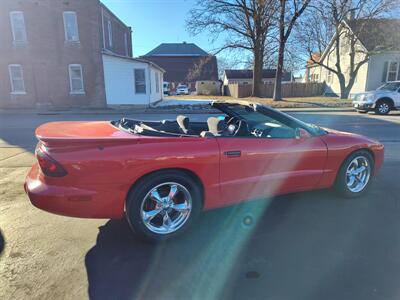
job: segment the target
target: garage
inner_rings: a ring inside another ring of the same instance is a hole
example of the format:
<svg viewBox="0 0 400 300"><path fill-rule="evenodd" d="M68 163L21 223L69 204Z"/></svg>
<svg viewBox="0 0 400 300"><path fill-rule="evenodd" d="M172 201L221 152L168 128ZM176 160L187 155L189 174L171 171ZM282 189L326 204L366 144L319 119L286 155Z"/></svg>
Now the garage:
<svg viewBox="0 0 400 300"><path fill-rule="evenodd" d="M104 53L103 58L104 77L107 105L135 105L148 106L153 103L163 99L163 75L165 71L160 67L153 63L146 60Z"/></svg>

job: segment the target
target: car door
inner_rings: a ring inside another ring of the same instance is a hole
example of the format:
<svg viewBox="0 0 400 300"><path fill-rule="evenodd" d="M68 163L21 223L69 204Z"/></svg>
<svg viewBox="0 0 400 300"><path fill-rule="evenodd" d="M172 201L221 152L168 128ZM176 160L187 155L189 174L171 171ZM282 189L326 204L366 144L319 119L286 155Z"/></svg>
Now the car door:
<svg viewBox="0 0 400 300"><path fill-rule="evenodd" d="M308 190L316 186L322 175L327 155L327 148L324 142L317 136L311 136L304 138L267 138L245 137L216 137L220 148L220 196L221 206L249 199L266 197L265 196Z"/></svg>

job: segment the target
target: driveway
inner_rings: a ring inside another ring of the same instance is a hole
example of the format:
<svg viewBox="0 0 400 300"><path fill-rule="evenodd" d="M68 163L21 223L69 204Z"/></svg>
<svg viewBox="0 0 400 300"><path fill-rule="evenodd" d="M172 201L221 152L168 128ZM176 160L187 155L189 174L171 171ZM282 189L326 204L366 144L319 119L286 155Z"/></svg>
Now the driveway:
<svg viewBox="0 0 400 300"><path fill-rule="evenodd" d="M364 134L382 141L385 145L385 163L379 176L365 197L352 200L338 198L330 191L319 191L279 197L273 200L257 201L205 213L189 233L179 239L159 245L144 244L133 236L124 220L90 220L62 217L43 212L31 206L23 190L24 178L34 160L33 153L35 145L34 130L39 124L54 120L94 120L117 119L117 115L48 115L0 116L0 278L0 299L241 299L399 299L400 268L400 186L397 178L400 167L400 115L380 116L364 115L348 112L330 112L307 113L292 113L300 119L327 127ZM130 115L137 118L158 119L158 115ZM205 119L204 115L192 115L193 120ZM164 115L167 120L175 115ZM2 239L6 243L2 250Z"/></svg>

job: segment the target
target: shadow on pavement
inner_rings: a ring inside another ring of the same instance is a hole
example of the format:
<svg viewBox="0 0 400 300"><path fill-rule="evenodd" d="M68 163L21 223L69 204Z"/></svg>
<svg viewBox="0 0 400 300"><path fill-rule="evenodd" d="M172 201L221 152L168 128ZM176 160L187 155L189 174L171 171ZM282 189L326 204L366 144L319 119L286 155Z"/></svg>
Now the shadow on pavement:
<svg viewBox="0 0 400 300"><path fill-rule="evenodd" d="M398 208L394 196L389 191L386 201L381 201L383 184L377 182L366 197L351 200L335 198L330 191L320 191L279 197L272 201L254 201L232 207L204 213L196 224L181 238L157 245L143 243L132 235L126 222L113 220L100 228L96 245L87 253L85 261L88 275L90 299L309 299L398 299L398 282L400 278L400 262L398 258L400 247ZM249 215L252 222L247 222Z"/></svg>
<svg viewBox="0 0 400 300"><path fill-rule="evenodd" d="M99 229L96 245L87 254L85 259L89 284L89 293L90 299L206 299L216 298L223 291L224 278L231 278L230 269L247 243L247 239L251 238L259 213L263 211L269 200L253 202L228 208L203 213L193 227L183 236L173 240L159 244L150 244L142 241L132 234L128 224L125 220L111 220ZM276 221L280 223L279 219L269 219L271 229ZM290 200L286 200L286 205L290 207ZM277 207L274 211L282 210Z"/></svg>

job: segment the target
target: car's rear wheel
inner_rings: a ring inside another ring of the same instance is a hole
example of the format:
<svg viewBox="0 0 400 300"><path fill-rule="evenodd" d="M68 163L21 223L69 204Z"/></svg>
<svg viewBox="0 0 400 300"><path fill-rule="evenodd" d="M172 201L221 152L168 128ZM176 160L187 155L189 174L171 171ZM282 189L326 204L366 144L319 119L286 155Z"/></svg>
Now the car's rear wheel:
<svg viewBox="0 0 400 300"><path fill-rule="evenodd" d="M336 179L335 186L336 191L342 196L350 198L356 197L360 196L366 192L371 183L373 174L374 161L372 155L368 151L364 150L360 150L353 153L344 161L340 169Z"/></svg>
<svg viewBox="0 0 400 300"><path fill-rule="evenodd" d="M136 184L129 194L126 205L126 216L132 229L143 238L149 241L156 242L168 239L179 235L185 231L199 214L202 206L202 201L201 190L197 182L185 173L178 171L161 171L145 177Z"/></svg>
<svg viewBox="0 0 400 300"><path fill-rule="evenodd" d="M381 115L385 115L389 113L391 109L391 103L389 101L385 100L380 100L376 105L375 109L375 113Z"/></svg>

